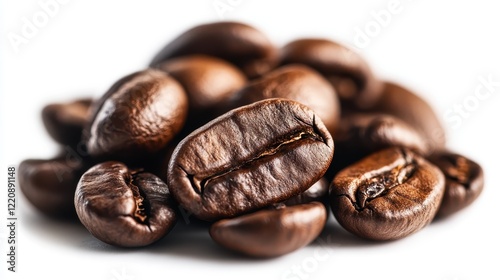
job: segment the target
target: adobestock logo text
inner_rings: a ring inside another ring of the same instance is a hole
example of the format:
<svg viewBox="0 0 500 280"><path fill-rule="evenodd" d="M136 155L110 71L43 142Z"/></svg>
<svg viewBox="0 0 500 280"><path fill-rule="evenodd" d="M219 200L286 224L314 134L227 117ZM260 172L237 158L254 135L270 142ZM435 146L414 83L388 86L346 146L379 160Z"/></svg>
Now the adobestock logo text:
<svg viewBox="0 0 500 280"><path fill-rule="evenodd" d="M46 27L50 20L50 19L55 17L59 13L61 5L67 4L70 0L41 0L37 2L39 9L33 13L31 17L23 17L20 19L21 23L21 28L16 32L9 32L7 36L12 47L15 53L19 52L21 46L29 43L31 39L37 36L42 28Z"/></svg>

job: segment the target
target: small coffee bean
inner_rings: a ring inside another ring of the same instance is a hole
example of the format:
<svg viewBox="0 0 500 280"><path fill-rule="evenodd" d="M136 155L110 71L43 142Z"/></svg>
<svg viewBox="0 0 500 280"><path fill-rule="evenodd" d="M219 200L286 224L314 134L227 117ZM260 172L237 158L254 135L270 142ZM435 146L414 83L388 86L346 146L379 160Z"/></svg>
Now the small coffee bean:
<svg viewBox="0 0 500 280"><path fill-rule="evenodd" d="M340 224L346 229L354 234L364 238L376 240L390 240L403 238L421 229L431 222L437 212L443 196L445 187L444 176L440 170L418 155L407 149L399 148L390 148L371 155L346 168L337 174L330 188L331 205L333 213Z"/></svg>
<svg viewBox="0 0 500 280"><path fill-rule="evenodd" d="M323 39L316 39L311 38L295 40L282 47L280 64L283 65L294 63L298 63L307 65L318 71L326 77L333 85L336 90L343 105L364 108L371 107L375 102L379 96L381 88L381 83L376 79L368 65L363 58L353 51L338 43Z"/></svg>
<svg viewBox="0 0 500 280"><path fill-rule="evenodd" d="M484 177L482 167L475 162L461 155L447 151L440 151L433 154L429 157L429 161L436 165L442 171L445 176L445 184L446 186L444 196L440 207L437 214L437 218L443 218L451 215L465 208L474 202L481 193L484 185Z"/></svg>
<svg viewBox="0 0 500 280"><path fill-rule="evenodd" d="M335 135L335 140L336 150L335 159L328 173L335 174L342 169L351 164L377 151L392 147L403 147L408 148L422 155L427 155L430 151L427 145L427 140L423 137L421 133L403 121L393 116L377 113L347 113L342 117L338 131Z"/></svg>
<svg viewBox="0 0 500 280"><path fill-rule="evenodd" d="M47 131L54 140L63 145L76 146L82 139L82 131L89 121L90 116L89 113L89 109L92 103L92 99L81 99L66 103L62 103L50 104L44 107L42 111L42 120Z"/></svg>
<svg viewBox="0 0 500 280"><path fill-rule="evenodd" d="M412 126L424 136L426 137L430 151L441 150L445 144L446 140L445 131L440 120L430 105L423 99L409 90L397 84L385 82L382 94L376 105L370 110L373 112L377 112L395 116Z"/></svg>
<svg viewBox="0 0 500 280"><path fill-rule="evenodd" d="M152 174L128 169L123 163L110 161L96 165L83 174L78 184L74 197L76 211L81 222L94 236L102 241L112 245L127 247L135 247L148 245L158 240L167 234L176 222L176 216L167 185L157 177Z"/></svg>
<svg viewBox="0 0 500 280"><path fill-rule="evenodd" d="M260 78L252 81L235 94L235 98L233 108L239 107L245 105L258 101L271 98L285 98L293 100L303 104L311 108L324 123L330 133L334 134L340 118L340 106L337 95L333 87L316 71L306 66L296 64L284 66L266 74Z"/></svg>
<svg viewBox="0 0 500 280"><path fill-rule="evenodd" d="M87 147L90 154L95 157L118 159L129 162L135 159L148 157L163 149L180 130L185 120L187 113L187 97L179 83L161 71L149 69L132 74L123 78L113 85L110 89L100 100L96 102L97 106L87 133Z"/></svg>
<svg viewBox="0 0 500 280"><path fill-rule="evenodd" d="M77 161L70 161L65 158L54 158L56 159L42 160L34 159L22 161L19 167L19 186L24 195L32 205L45 215L56 218L64 218L71 219L76 218L76 214L73 201L75 191L78 181L85 170L85 164Z"/></svg>
<svg viewBox="0 0 500 280"><path fill-rule="evenodd" d="M253 78L261 75L271 70L277 64L277 52L274 46L264 34L251 26L245 24L234 22L217 22L197 26L186 31L168 44L155 56L149 66L154 66L173 57L195 54L203 54L218 57L226 60L238 66L248 77Z"/></svg>
<svg viewBox="0 0 500 280"><path fill-rule="evenodd" d="M283 99L268 99L235 109L217 118L196 130L181 141L174 152L168 168L168 183L172 193L180 205L201 219L210 221L226 217L232 217L285 200L304 191L323 176L333 157L333 141L327 129L311 109L294 101Z"/></svg>
<svg viewBox="0 0 500 280"><path fill-rule="evenodd" d="M212 119L216 117L223 107L227 105L235 92L245 85L247 79L240 70L226 61L213 57L202 55L192 55L171 59L161 63L157 67L161 70L166 72L178 81L184 88L188 96L189 108L188 116L184 130L192 131Z"/></svg>
<svg viewBox="0 0 500 280"><path fill-rule="evenodd" d="M256 212L233 218L221 220L213 224L210 229L210 234L213 240L224 247L254 257L275 257L292 252L307 245L315 239L321 232L326 222L327 212L323 204L316 202L311 203L268 210L260 210Z"/></svg>

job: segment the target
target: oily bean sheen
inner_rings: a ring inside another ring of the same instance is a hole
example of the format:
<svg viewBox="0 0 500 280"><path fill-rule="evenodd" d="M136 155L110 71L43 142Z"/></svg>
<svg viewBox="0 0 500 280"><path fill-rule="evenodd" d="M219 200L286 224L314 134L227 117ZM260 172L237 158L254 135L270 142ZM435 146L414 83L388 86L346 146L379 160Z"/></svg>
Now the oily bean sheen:
<svg viewBox="0 0 500 280"><path fill-rule="evenodd" d="M429 153L426 139L415 129L403 121L393 116L376 113L348 113L343 116L341 120L339 129L335 136L336 151L335 160L331 167L334 174L349 165L377 151L392 147L405 147L424 155Z"/></svg>
<svg viewBox="0 0 500 280"><path fill-rule="evenodd" d="M325 76L334 86L338 94L341 101L347 105L354 105L355 107L366 108L372 106L379 95L381 87L380 82L376 79L368 65L363 58L353 51L342 45L325 39L306 38L293 41L284 46L281 51L281 65L293 63L298 63L307 65L315 69Z"/></svg>
<svg viewBox="0 0 500 280"><path fill-rule="evenodd" d="M389 82L385 82L381 97L370 111L378 112L395 116L412 126L426 137L430 150L438 150L442 149L446 141L445 132L440 120L433 109L427 102L417 95L409 90L399 85Z"/></svg>
<svg viewBox="0 0 500 280"><path fill-rule="evenodd" d="M110 161L96 165L83 174L78 184L74 198L75 207L81 222L94 236L102 241L112 245L127 247L135 247L148 245L158 240L168 233L175 223L176 217L171 198L166 184L153 174L130 170L123 163Z"/></svg>
<svg viewBox="0 0 500 280"><path fill-rule="evenodd" d="M120 80L97 102L98 107L95 111L91 125L89 129L86 143L89 153L94 157L114 158L126 161L133 159L147 157L163 149L181 128L184 123L187 112L187 97L180 84L162 71L149 69L132 74Z"/></svg>
<svg viewBox="0 0 500 280"><path fill-rule="evenodd" d="M210 234L214 241L224 247L250 256L259 257L274 257L286 254L305 246L314 240L321 232L326 222L327 212L323 204L316 202L311 203L275 209L263 210L230 219L223 219L213 224L210 229Z"/></svg>
<svg viewBox="0 0 500 280"><path fill-rule="evenodd" d="M76 214L73 201L75 190L79 179L85 170L83 162L75 161L69 161L66 157L46 160L26 160L22 162L19 167L19 183L21 190L30 203L41 212L51 217L60 218L76 218Z"/></svg>
<svg viewBox="0 0 500 280"><path fill-rule="evenodd" d="M245 87L235 94L234 108L265 99L274 98L287 98L301 103L312 109L323 122L332 135L335 131L340 118L340 107L337 95L333 87L316 71L306 66L295 64L281 67L273 71L266 74L260 78L252 81Z"/></svg>
<svg viewBox="0 0 500 280"><path fill-rule="evenodd" d="M234 216L271 205L289 198L304 191L323 176L333 157L333 141L327 129L311 109L299 103L284 99L268 99L235 109L217 118L196 130L181 141L174 152L168 168L168 184L174 196L181 205L200 219L211 220Z"/></svg>
<svg viewBox="0 0 500 280"><path fill-rule="evenodd" d="M390 148L371 155L341 171L335 178L330 188L331 206L334 214L339 223L346 229L354 234L364 238L376 240L390 240L402 238L419 230L428 224L434 217L439 207L445 189L444 176L439 169L408 149L398 148Z"/></svg>
<svg viewBox="0 0 500 280"><path fill-rule="evenodd" d="M443 199L437 215L438 218L444 218L459 211L473 203L482 192L484 184L484 177L482 168L475 162L461 155L446 151L442 151L432 154L428 159L434 164L441 169L446 178L445 183L446 187Z"/></svg>
<svg viewBox="0 0 500 280"><path fill-rule="evenodd" d="M42 120L47 131L54 140L63 145L76 146L82 139L82 132L89 120L89 109L92 103L92 99L81 99L66 103L49 104L42 109Z"/></svg>
<svg viewBox="0 0 500 280"><path fill-rule="evenodd" d="M150 65L154 66L170 58L194 54L203 54L218 57L226 60L236 65L249 77L257 77L267 72L273 68L277 61L277 52L274 46L264 34L251 26L245 24L234 22L217 22L197 26L184 32L164 47L153 59Z"/></svg>

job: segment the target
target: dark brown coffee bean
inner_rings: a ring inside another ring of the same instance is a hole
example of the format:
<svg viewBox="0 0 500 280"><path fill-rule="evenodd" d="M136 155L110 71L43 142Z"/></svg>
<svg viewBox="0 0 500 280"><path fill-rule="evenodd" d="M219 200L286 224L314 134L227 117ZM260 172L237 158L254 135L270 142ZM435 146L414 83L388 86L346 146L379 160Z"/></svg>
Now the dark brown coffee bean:
<svg viewBox="0 0 500 280"><path fill-rule="evenodd" d="M195 129L216 117L221 108L227 105L235 92L245 85L246 81L246 77L239 69L225 61L217 58L201 55L192 55L168 60L158 65L158 69L167 72L183 86L188 96L189 108L188 118L185 125L188 128L189 132Z"/></svg>
<svg viewBox="0 0 500 280"><path fill-rule="evenodd" d="M301 39L290 42L281 49L281 65L296 63L305 64L315 69L325 76L334 86L338 94L341 101L347 105L362 108L366 108L372 106L379 96L381 88L381 83L376 79L368 65L363 58L353 51L338 43L323 39Z"/></svg>
<svg viewBox="0 0 500 280"><path fill-rule="evenodd" d="M444 176L440 170L421 157L407 149L397 148L391 148L373 154L350 166L343 170L335 177L330 190L332 210L339 223L350 232L364 238L376 240L391 240L405 237L421 229L431 222L437 212L445 189Z"/></svg>
<svg viewBox="0 0 500 280"><path fill-rule="evenodd" d="M177 147L170 162L168 170L168 184L174 196L181 205L200 219L211 220L235 216L285 200L304 191L323 176L333 157L333 141L327 129L311 109L299 103L284 99L269 99L235 109L206 124L185 138Z"/></svg>
<svg viewBox="0 0 500 280"><path fill-rule="evenodd" d="M60 144L65 145L76 146L82 139L82 131L89 121L89 109L92 103L92 99L81 99L66 103L49 104L42 109L42 119L45 127L51 137Z"/></svg>
<svg viewBox="0 0 500 280"><path fill-rule="evenodd" d="M329 171L333 175L342 169L351 164L377 151L392 147L403 147L408 148L422 155L427 155L430 151L427 145L427 140L415 129L403 121L393 116L376 113L348 113L343 116L338 131L335 135L336 155Z"/></svg>
<svg viewBox="0 0 500 280"><path fill-rule="evenodd" d="M305 191L281 203L290 206L309 203L314 201L318 201L323 202L328 194L329 187L329 183L326 178L322 178L315 183Z"/></svg>
<svg viewBox="0 0 500 280"><path fill-rule="evenodd" d="M158 240L167 234L176 222L176 216L167 185L153 174L130 170L121 162L106 162L94 166L83 174L78 184L74 198L75 207L81 222L94 236L102 241L112 245L128 247L135 247L148 245Z"/></svg>
<svg viewBox="0 0 500 280"><path fill-rule="evenodd" d="M443 199L437 215L438 218L443 218L451 215L465 208L474 202L481 193L484 185L484 177L482 168L475 162L461 155L447 151L440 151L431 155L429 159L431 162L441 169L446 178L445 183L446 187Z"/></svg>
<svg viewBox="0 0 500 280"><path fill-rule="evenodd" d="M446 142L445 131L438 117L430 105L420 97L407 89L393 83L387 82L384 85L383 93L375 106L371 111L378 112L395 116L412 126L423 135L426 137L429 149L434 150L438 150L442 149Z"/></svg>
<svg viewBox="0 0 500 280"><path fill-rule="evenodd" d="M254 80L235 94L234 108L249 104L258 101L271 98L285 98L293 100L303 104L312 109L323 122L332 135L335 131L340 118L340 105L335 91L331 85L318 73L312 69L306 66L295 64L281 67L261 77L260 79Z"/></svg>
<svg viewBox="0 0 500 280"><path fill-rule="evenodd" d="M234 218L221 220L213 224L210 229L210 234L214 241L226 248L254 257L274 257L286 254L294 251L305 246L314 240L321 232L326 222L327 212L323 204L316 202L311 203L268 210L262 210Z"/></svg>
<svg viewBox="0 0 500 280"><path fill-rule="evenodd" d="M185 120L187 112L187 97L180 84L165 73L158 70L144 70L125 77L114 84L101 100L97 101L98 106L93 117L86 141L89 153L94 157L113 158L129 162L134 159L147 157L163 149L180 130Z"/></svg>
<svg viewBox="0 0 500 280"><path fill-rule="evenodd" d="M34 159L21 162L19 169L19 181L20 189L31 204L41 212L51 217L60 218L76 218L76 214L73 201L75 191L78 181L85 170L84 164L79 161L71 161L65 158L55 158L57 159L39 160Z"/></svg>
<svg viewBox="0 0 500 280"><path fill-rule="evenodd" d="M150 65L154 66L173 57L195 54L203 54L218 57L226 60L238 66L249 77L257 77L269 71L275 66L277 61L276 50L274 46L264 34L252 27L245 24L234 22L217 22L197 26L186 31L168 44L155 56Z"/></svg>

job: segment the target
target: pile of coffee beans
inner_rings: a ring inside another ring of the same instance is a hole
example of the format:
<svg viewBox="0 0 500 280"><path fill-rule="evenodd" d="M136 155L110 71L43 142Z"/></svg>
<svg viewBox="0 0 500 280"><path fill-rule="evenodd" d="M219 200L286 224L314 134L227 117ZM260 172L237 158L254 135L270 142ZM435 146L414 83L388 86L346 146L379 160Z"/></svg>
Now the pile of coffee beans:
<svg viewBox="0 0 500 280"><path fill-rule="evenodd" d="M483 190L483 171L477 163L446 148L445 132L437 116L428 103L408 89L394 83L378 79L361 56L341 44L325 39L298 39L278 48L262 33L251 26L234 22L218 22L198 26L184 32L163 48L146 68L117 80L99 100L83 99L68 103L47 105L42 112L43 122L50 136L61 145L63 151L51 160L24 160L20 165L20 186L27 199L39 210L50 217L79 220L95 237L109 244L126 247L146 246L164 238L175 225L182 210L204 223L214 241L224 247L253 257L274 257L291 252L309 244L322 232L331 210L339 224L354 235L371 240L393 240L403 238L420 230L437 218L446 218L471 204Z"/></svg>

